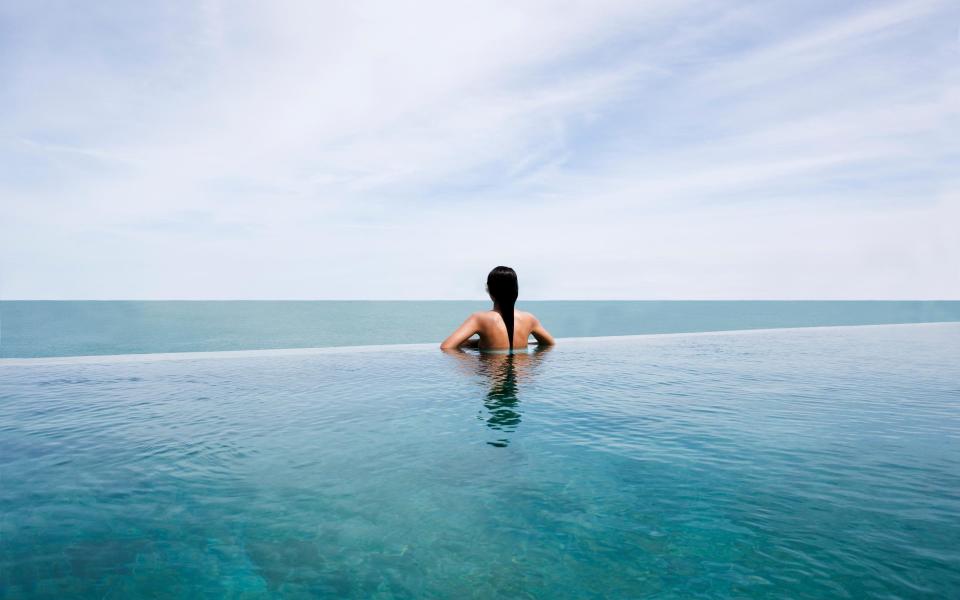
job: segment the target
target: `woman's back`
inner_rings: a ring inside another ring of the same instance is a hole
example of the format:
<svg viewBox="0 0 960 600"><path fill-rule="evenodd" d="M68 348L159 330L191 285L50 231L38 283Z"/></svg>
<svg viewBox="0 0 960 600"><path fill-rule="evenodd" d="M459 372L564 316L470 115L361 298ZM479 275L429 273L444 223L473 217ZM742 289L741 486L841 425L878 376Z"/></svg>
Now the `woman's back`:
<svg viewBox="0 0 960 600"><path fill-rule="evenodd" d="M505 350L510 348L506 325L500 313L495 310L477 312L469 316L464 323L441 344L441 348L446 349L456 348L468 344L468 340L475 334L479 335L479 342L477 346L482 349L493 350ZM513 349L526 350L528 343L528 339L532 335L540 345L553 345L555 342L553 338L534 315L525 311L514 310L514 324Z"/></svg>
<svg viewBox="0 0 960 600"><path fill-rule="evenodd" d="M479 347L483 349L506 349L510 347L506 325L500 313L494 309L475 313L479 323ZM526 349L529 337L539 323L532 314L518 310L514 310L514 332L512 348L517 349Z"/></svg>

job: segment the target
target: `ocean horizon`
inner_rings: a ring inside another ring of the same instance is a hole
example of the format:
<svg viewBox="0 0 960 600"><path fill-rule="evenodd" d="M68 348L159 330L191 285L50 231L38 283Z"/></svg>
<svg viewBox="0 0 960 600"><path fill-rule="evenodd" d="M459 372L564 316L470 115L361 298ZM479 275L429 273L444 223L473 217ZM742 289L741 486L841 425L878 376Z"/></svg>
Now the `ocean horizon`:
<svg viewBox="0 0 960 600"><path fill-rule="evenodd" d="M215 300L86 300L80 301L0 300L0 358L19 358L316 348L439 342L471 312L489 308L489 301L411 300ZM960 301L901 301L665 300L609 301L536 300L518 303L517 308L535 313L555 337L564 338L834 326L951 322L960 321Z"/></svg>

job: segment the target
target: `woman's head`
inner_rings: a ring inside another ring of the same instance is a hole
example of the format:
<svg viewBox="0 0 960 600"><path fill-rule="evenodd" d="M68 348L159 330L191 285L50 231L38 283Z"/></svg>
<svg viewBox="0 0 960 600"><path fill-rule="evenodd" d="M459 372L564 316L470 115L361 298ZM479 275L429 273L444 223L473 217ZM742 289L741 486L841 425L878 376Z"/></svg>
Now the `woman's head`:
<svg viewBox="0 0 960 600"><path fill-rule="evenodd" d="M516 273L512 268L504 266L497 266L488 274L487 281L487 290L492 300L501 305L508 302L514 304L518 296L518 282Z"/></svg>
<svg viewBox="0 0 960 600"><path fill-rule="evenodd" d="M512 268L504 266L497 266L487 275L487 291L494 302L506 326L511 351L513 347L514 319L514 306L518 296L518 282L516 273Z"/></svg>

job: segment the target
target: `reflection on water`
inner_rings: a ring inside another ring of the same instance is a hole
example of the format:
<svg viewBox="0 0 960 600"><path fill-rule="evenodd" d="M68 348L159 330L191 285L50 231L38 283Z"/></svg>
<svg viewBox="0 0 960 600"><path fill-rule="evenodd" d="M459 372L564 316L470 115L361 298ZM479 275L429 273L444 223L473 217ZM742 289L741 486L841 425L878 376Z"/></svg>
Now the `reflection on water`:
<svg viewBox="0 0 960 600"><path fill-rule="evenodd" d="M490 354L481 354L480 364L487 367L490 384L490 389L483 404L489 413L486 421L489 428L506 434L515 431L521 420L518 404L516 367L513 355L498 355L500 358L490 358ZM509 443L508 438L504 437L488 444L503 447Z"/></svg>
<svg viewBox="0 0 960 600"><path fill-rule="evenodd" d="M498 439L486 443L496 447L505 447L510 444L507 434L515 432L521 421L519 394L520 383L529 379L533 374L537 366L551 347L547 346L537 346L529 352L512 353L498 352L468 352L461 349L445 350L448 354L460 360L468 374L481 376L488 388L482 403L487 412L481 418L491 430L498 432Z"/></svg>

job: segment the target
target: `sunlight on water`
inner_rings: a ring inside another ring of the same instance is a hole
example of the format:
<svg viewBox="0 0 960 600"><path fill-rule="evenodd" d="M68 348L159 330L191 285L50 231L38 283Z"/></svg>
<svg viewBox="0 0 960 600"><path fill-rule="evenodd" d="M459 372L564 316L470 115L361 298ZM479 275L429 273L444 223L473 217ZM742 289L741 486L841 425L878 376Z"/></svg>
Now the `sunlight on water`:
<svg viewBox="0 0 960 600"><path fill-rule="evenodd" d="M0 597L280 597L710 597L950 597L960 586L960 325L950 324L570 341L552 350L515 356L448 353L422 348L196 360L0 365Z"/></svg>

